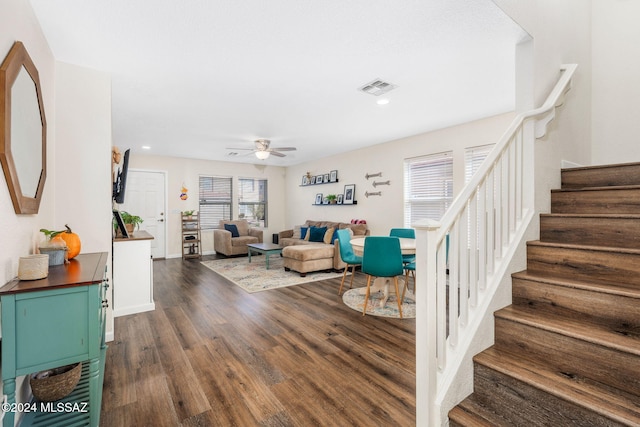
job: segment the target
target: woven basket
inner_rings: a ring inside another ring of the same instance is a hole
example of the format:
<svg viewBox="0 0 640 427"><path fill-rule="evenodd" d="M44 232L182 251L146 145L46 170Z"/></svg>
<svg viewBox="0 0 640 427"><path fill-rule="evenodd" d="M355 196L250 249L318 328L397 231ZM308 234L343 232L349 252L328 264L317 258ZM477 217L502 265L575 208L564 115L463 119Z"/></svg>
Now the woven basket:
<svg viewBox="0 0 640 427"><path fill-rule="evenodd" d="M50 402L59 400L71 393L78 383L81 375L82 367L82 362L75 365L71 365L51 370L53 374L47 377L38 379L37 376L40 373L32 374L30 378L30 383L32 390L34 396L41 401Z"/></svg>

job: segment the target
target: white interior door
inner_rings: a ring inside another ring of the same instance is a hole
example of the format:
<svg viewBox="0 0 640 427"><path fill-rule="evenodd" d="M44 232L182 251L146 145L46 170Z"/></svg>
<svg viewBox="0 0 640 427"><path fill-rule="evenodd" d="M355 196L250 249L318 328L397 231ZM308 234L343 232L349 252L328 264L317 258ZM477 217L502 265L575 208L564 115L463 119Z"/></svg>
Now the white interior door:
<svg viewBox="0 0 640 427"><path fill-rule="evenodd" d="M125 192L125 203L121 204L119 209L141 217L143 222L140 226L140 230L145 230L155 237L151 242L151 253L154 258L165 258L166 220L166 215L165 211L166 201L165 181L166 177L164 172L133 170L129 169L128 174Z"/></svg>

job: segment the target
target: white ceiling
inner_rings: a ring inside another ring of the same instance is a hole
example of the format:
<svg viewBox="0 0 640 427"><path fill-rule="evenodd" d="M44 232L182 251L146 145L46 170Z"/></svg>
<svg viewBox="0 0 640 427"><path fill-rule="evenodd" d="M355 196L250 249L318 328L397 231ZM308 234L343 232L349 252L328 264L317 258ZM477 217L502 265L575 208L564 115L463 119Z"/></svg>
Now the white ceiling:
<svg viewBox="0 0 640 427"><path fill-rule="evenodd" d="M141 153L144 145L150 146L149 154L290 166L334 154L509 111L514 109L514 46L527 35L489 0L36 0L30 0L57 60L111 73L112 78L113 142L122 149L131 148L133 153ZM295 146L298 150L281 159L273 156L263 162L250 155L229 156L226 147L253 147L253 139L269 138L274 146ZM378 77L399 87L385 95L391 102L385 106L376 105L377 97L357 91L359 87Z"/></svg>

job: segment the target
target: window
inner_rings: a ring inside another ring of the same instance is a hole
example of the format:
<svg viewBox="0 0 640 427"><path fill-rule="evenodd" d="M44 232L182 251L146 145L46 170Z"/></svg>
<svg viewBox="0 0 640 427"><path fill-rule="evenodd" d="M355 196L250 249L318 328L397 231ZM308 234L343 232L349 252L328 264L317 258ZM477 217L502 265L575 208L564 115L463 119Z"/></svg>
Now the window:
<svg viewBox="0 0 640 427"><path fill-rule="evenodd" d="M199 205L200 225L202 229L213 229L218 228L220 220L229 220L232 218L231 211L232 189L232 177L225 177L199 176Z"/></svg>
<svg viewBox="0 0 640 427"><path fill-rule="evenodd" d="M453 166L452 151L433 155L414 158L405 160L404 183L404 226L409 227L417 221L425 218L440 220L451 204L453 199Z"/></svg>
<svg viewBox="0 0 640 427"><path fill-rule="evenodd" d="M238 218L244 218L248 220L250 224L259 227L267 227L267 180L254 179L248 178L239 178L239 185L238 212Z"/></svg>
<svg viewBox="0 0 640 427"><path fill-rule="evenodd" d="M495 144L489 144L481 146L472 147L465 149L465 182L469 182L475 173L479 168L484 160L488 155L493 148Z"/></svg>

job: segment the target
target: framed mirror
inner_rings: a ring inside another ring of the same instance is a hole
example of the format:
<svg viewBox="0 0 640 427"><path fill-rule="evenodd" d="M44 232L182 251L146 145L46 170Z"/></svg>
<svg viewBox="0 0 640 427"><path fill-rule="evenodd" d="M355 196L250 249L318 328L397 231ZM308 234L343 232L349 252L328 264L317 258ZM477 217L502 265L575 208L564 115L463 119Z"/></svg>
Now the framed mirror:
<svg viewBox="0 0 640 427"><path fill-rule="evenodd" d="M21 42L15 42L0 67L0 160L16 214L37 214L39 207L46 178L46 122L38 71Z"/></svg>

